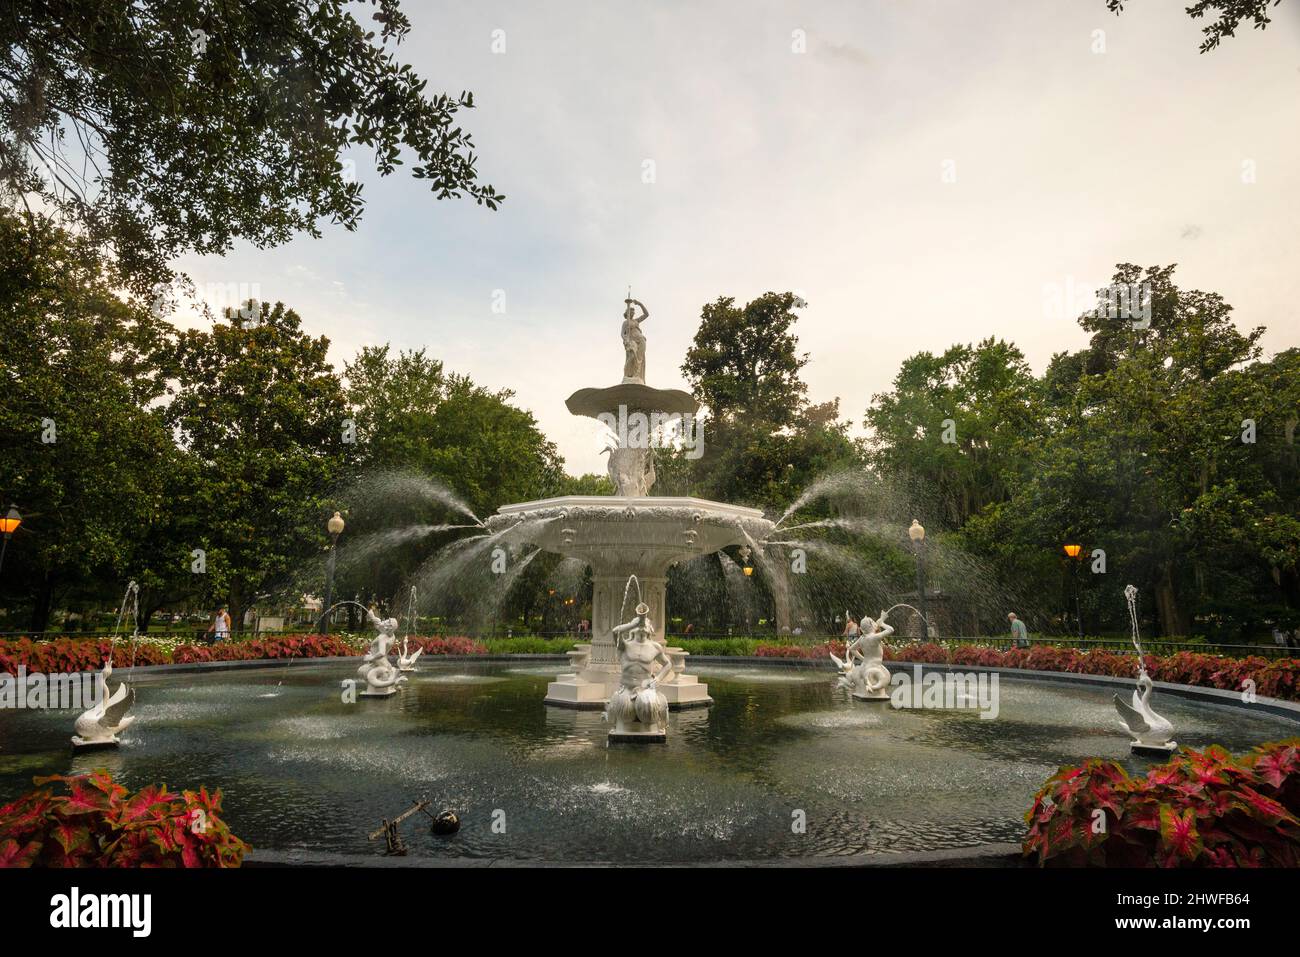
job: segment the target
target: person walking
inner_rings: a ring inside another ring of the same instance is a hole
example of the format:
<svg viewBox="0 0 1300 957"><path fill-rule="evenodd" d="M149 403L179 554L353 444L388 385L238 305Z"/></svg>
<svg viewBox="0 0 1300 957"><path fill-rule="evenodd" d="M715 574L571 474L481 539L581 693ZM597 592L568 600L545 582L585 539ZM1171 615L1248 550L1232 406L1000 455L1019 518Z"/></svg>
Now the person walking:
<svg viewBox="0 0 1300 957"><path fill-rule="evenodd" d="M1014 612L1008 614L1013 642L1016 648L1028 648L1030 645L1027 630L1024 622L1020 620Z"/></svg>
<svg viewBox="0 0 1300 957"><path fill-rule="evenodd" d="M219 608L206 634L213 635L213 643L229 639L231 628L231 618L228 612L228 606L223 604Z"/></svg>

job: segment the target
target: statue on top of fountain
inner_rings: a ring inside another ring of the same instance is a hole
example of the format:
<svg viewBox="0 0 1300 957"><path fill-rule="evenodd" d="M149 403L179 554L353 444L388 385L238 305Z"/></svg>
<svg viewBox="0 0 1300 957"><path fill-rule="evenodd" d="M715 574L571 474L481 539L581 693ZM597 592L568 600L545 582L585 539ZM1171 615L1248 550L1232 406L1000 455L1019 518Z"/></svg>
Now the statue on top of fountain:
<svg viewBox="0 0 1300 957"><path fill-rule="evenodd" d="M872 701L889 700L890 672L883 663L883 639L894 633L894 628L886 623L887 611L882 610L878 619L863 618L857 637L852 637L846 647L846 656L843 661L833 654L829 655L840 670L839 687L848 689L855 699Z"/></svg>
<svg viewBox="0 0 1300 957"><path fill-rule="evenodd" d="M645 384L646 364L646 340L640 326L648 317L648 309L639 301L628 297L625 301L626 306L623 316L621 335L625 351L625 362L623 383ZM641 311L640 317L635 317L635 307L639 307Z"/></svg>
<svg viewBox="0 0 1300 957"><path fill-rule="evenodd" d="M614 741L662 742L666 740L668 704L665 697L656 686L673 672L672 662L659 642L654 640L655 628L648 616L649 608L645 602L638 602L633 619L612 629L621 672L619 685L607 705L605 717L615 723L609 738ZM662 667L656 673L653 668L656 662L662 662Z"/></svg>

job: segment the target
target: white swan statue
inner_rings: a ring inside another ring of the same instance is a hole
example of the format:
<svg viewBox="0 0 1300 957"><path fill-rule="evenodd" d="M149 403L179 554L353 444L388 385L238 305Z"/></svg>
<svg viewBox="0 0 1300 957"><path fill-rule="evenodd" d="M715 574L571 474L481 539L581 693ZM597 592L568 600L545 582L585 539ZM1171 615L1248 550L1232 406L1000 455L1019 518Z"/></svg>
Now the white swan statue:
<svg viewBox="0 0 1300 957"><path fill-rule="evenodd" d="M408 639L404 637L401 650L398 654L397 667L399 672L408 673L417 671L415 666L416 662L423 652L423 648L417 648L412 654L409 650L408 643Z"/></svg>
<svg viewBox="0 0 1300 957"><path fill-rule="evenodd" d="M1154 712L1149 706L1154 684L1144 668L1138 677L1138 689L1133 692L1131 705L1124 702L1118 694L1113 695L1114 703L1125 727L1132 739L1131 751L1161 754L1168 754L1177 749L1177 742L1172 740L1173 727L1170 721Z"/></svg>
<svg viewBox="0 0 1300 957"><path fill-rule="evenodd" d="M74 727L75 733L71 740L75 748L101 748L117 746L120 742L118 734L126 730L134 721L136 717L125 714L135 703L135 689L122 682L110 695L108 681L112 673L112 662L108 660L97 677L97 687L96 704L77 718Z"/></svg>

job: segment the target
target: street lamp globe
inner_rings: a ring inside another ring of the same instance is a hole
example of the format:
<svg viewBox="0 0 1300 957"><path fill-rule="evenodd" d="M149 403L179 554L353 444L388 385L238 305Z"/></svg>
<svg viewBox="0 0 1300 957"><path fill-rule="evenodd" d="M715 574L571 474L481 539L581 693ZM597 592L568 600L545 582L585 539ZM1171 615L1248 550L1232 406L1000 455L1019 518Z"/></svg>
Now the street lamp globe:
<svg viewBox="0 0 1300 957"><path fill-rule="evenodd" d="M15 505L11 505L8 511L0 521L0 531L6 536L12 535L17 529L22 521L22 517Z"/></svg>
<svg viewBox="0 0 1300 957"><path fill-rule="evenodd" d="M345 527L345 522L339 511L335 511L332 517L328 520L327 527L330 534L336 538L342 533Z"/></svg>
<svg viewBox="0 0 1300 957"><path fill-rule="evenodd" d="M925 529L918 521L914 519L911 524L908 530L909 538L914 542L919 543L923 541L925 537Z"/></svg>

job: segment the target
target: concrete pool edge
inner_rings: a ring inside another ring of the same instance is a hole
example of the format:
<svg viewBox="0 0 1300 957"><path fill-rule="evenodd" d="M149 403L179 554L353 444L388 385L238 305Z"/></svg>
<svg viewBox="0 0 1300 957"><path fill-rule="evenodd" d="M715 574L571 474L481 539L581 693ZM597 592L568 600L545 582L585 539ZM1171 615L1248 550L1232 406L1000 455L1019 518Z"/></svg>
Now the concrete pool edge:
<svg viewBox="0 0 1300 957"><path fill-rule="evenodd" d="M1013 868L1033 866L1022 856L1020 844L993 843L982 845L933 851L756 859L713 859L705 861L673 861L638 864L602 860L576 861L523 860L499 858L466 858L394 857L375 855L332 853L327 851L254 849L245 857L243 866L272 868L335 867L408 868L621 868L819 868L841 867L854 868L883 867Z"/></svg>
<svg viewBox="0 0 1300 957"><path fill-rule="evenodd" d="M1121 689L1134 687L1134 678L1068 672L1045 671L994 666L917 662L892 660L886 662L892 671L921 667L922 671L973 673L996 673L1011 680L1041 681L1059 683L1072 683ZM1257 710L1275 716L1288 718L1300 724L1300 703L1259 695L1254 702L1244 701L1241 692L1207 687L1155 681L1154 686L1157 690L1196 701L1247 710ZM136 674L157 675L216 672L228 670L282 667L291 671L294 664L329 664L354 662L361 656L335 656L314 658L263 659L139 666L133 669ZM746 656L691 656L690 665L778 667L833 672L833 663L814 659L804 659ZM429 662L542 662L569 663L566 654L447 655L429 656Z"/></svg>

